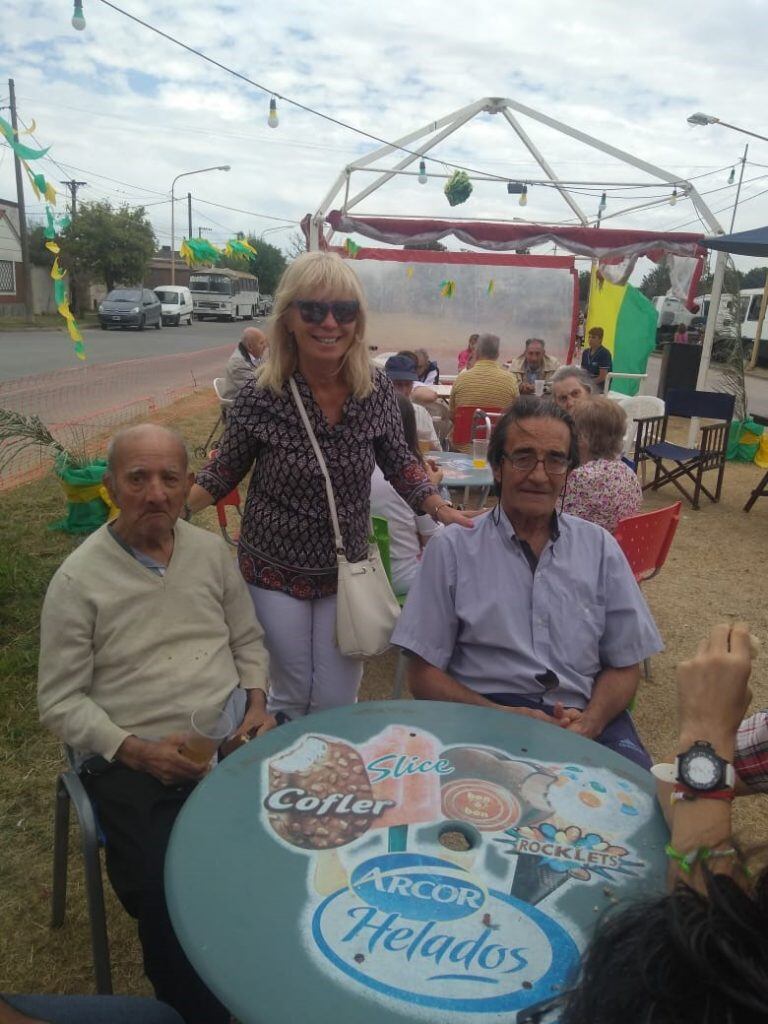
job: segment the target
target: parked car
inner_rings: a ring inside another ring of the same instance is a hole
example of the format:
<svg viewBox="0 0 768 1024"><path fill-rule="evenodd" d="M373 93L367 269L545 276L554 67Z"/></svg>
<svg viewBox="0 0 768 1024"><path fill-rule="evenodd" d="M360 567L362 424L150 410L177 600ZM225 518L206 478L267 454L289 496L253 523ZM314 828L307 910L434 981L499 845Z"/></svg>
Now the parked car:
<svg viewBox="0 0 768 1024"><path fill-rule="evenodd" d="M161 303L163 325L168 324L178 326L185 321L188 326L192 326L193 304L191 293L188 287L172 285L157 286L154 291Z"/></svg>
<svg viewBox="0 0 768 1024"><path fill-rule="evenodd" d="M153 325L159 330L162 325L162 313L160 301L153 291L139 287L121 287L111 290L98 308L100 326L103 331L113 326L124 327L135 327L140 330Z"/></svg>
<svg viewBox="0 0 768 1024"><path fill-rule="evenodd" d="M260 297L257 312L259 316L267 316L271 313L273 304L273 299L271 295L262 295Z"/></svg>

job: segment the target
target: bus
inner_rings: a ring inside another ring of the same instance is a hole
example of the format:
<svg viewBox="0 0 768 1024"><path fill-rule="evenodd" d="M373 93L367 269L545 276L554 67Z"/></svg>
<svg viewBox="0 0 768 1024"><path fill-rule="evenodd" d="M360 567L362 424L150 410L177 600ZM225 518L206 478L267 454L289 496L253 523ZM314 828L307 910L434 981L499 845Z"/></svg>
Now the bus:
<svg viewBox="0 0 768 1024"><path fill-rule="evenodd" d="M192 294L194 317L199 320L209 318L235 320L242 319L250 320L258 314L260 300L258 278L252 274L228 269L211 267L193 271L190 275L189 287Z"/></svg>
<svg viewBox="0 0 768 1024"><path fill-rule="evenodd" d="M741 327L741 336L744 343L746 357L751 356L753 346L756 335L756 331L763 292L762 288L741 289L741 307L743 315ZM768 313L764 319L761 331L758 361L764 364L768 359Z"/></svg>

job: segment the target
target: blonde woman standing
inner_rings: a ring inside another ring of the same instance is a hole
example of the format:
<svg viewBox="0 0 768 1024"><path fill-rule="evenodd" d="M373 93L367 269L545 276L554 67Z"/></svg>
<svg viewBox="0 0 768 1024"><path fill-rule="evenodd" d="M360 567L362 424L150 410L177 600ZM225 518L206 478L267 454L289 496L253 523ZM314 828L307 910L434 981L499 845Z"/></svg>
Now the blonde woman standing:
<svg viewBox="0 0 768 1024"><path fill-rule="evenodd" d="M270 654L270 713L281 711L291 717L354 702L362 675L362 662L342 655L335 644L337 570L332 528L323 475L290 391L289 380L294 379L330 474L347 558L352 562L366 557L369 529L371 475L375 464L414 511L430 513L437 522L472 526L472 522L440 497L421 465L408 448L391 382L370 363L365 336L366 311L362 288L352 268L336 254L315 251L296 258L286 270L277 289L271 325L269 358L256 377L239 391L216 456L199 473L188 504L192 513L223 497L252 470L243 518L238 556Z"/></svg>

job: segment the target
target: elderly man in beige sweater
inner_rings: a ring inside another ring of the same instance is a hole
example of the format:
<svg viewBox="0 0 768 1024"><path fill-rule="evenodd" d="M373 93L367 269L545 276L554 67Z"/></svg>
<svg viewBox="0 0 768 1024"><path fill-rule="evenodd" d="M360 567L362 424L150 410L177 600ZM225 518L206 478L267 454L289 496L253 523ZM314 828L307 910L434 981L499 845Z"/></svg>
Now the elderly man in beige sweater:
<svg viewBox="0 0 768 1024"><path fill-rule="evenodd" d="M221 539L180 519L192 481L183 440L173 431L147 424L119 432L110 445L105 483L120 512L117 520L94 533L63 562L50 583L42 610L38 694L41 721L76 751L83 783L95 803L106 840L107 867L112 885L126 910L137 918L146 971L158 998L172 1005L188 1024L226 1024L230 1016L194 972L176 938L165 905L163 878L164 853L177 813L207 769L180 752L194 710L202 706L222 706L241 693L239 737L258 736L276 724L265 710L267 661L262 632L243 580Z"/></svg>

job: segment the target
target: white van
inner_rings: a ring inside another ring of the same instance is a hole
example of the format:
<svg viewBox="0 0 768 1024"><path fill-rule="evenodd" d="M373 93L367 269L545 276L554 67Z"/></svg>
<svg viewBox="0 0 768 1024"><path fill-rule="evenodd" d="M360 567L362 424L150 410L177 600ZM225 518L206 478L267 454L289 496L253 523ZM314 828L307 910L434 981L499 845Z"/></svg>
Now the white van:
<svg viewBox="0 0 768 1024"><path fill-rule="evenodd" d="M172 285L164 285L153 288L161 303L162 317L163 323L177 326L186 321L187 325L192 327L193 303L191 293L188 287Z"/></svg>

